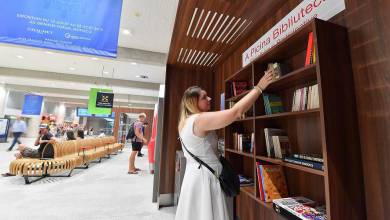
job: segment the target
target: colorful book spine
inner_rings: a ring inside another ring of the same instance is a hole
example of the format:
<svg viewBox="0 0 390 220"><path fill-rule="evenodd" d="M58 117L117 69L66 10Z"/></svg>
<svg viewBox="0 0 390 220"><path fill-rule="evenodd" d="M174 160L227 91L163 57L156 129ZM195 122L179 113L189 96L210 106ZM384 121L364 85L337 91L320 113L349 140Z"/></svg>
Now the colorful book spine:
<svg viewBox="0 0 390 220"><path fill-rule="evenodd" d="M307 47L306 53L305 66L307 66L313 63L313 56L312 58L313 54L313 32L310 32L309 35Z"/></svg>
<svg viewBox="0 0 390 220"><path fill-rule="evenodd" d="M302 154L293 154L292 156L295 158L305 160L316 162L322 163L324 162L323 158L315 156Z"/></svg>
<svg viewBox="0 0 390 220"><path fill-rule="evenodd" d="M260 169L260 163L258 162L256 162L257 176L258 177L259 191L261 201L264 201L264 194L263 190L262 181Z"/></svg>
<svg viewBox="0 0 390 220"><path fill-rule="evenodd" d="M322 170L323 172L324 168L323 163L321 163L310 161L300 159L289 156L286 156L283 160L286 162L290 163L307 167L312 168L318 170Z"/></svg>

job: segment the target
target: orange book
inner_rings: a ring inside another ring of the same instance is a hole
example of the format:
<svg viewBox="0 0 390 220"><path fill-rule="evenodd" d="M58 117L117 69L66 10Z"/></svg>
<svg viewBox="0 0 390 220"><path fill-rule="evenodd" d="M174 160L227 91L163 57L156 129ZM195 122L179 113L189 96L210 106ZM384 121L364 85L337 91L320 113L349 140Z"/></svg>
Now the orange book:
<svg viewBox="0 0 390 220"><path fill-rule="evenodd" d="M278 199L288 197L288 191L287 187L284 173L282 167L279 165L260 165L260 176L261 180L259 180L259 184L262 184L263 194L264 192L264 198L265 202L272 202L273 199Z"/></svg>

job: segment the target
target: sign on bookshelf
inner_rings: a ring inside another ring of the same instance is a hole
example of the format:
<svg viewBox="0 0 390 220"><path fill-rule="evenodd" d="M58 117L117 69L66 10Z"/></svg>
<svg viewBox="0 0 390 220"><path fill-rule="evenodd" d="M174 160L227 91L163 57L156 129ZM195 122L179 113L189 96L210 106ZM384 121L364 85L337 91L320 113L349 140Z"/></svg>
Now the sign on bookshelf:
<svg viewBox="0 0 390 220"><path fill-rule="evenodd" d="M265 34L242 54L242 65L243 67L247 65L252 61L258 57L263 54L282 40L291 34L314 18L318 18L323 20L327 20L331 18L337 14L345 9L345 0L304 0Z"/></svg>

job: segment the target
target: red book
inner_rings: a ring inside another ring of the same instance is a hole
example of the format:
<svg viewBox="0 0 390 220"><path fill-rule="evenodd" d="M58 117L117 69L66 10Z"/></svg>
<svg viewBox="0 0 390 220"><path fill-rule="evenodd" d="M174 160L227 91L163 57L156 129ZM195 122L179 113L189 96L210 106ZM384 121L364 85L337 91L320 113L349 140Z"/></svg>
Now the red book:
<svg viewBox="0 0 390 220"><path fill-rule="evenodd" d="M311 64L311 60L313 48L313 32L310 32L309 35L307 49L306 53L305 66L307 66Z"/></svg>
<svg viewBox="0 0 390 220"><path fill-rule="evenodd" d="M257 162L256 163L257 166L256 166L258 178L258 182L259 188L260 199L263 201L265 201L264 198L264 193L262 185L262 179L260 173L260 164L261 163Z"/></svg>
<svg viewBox="0 0 390 220"><path fill-rule="evenodd" d="M246 81L233 81L233 86L234 96L237 96L246 91L247 91L248 87L248 82Z"/></svg>

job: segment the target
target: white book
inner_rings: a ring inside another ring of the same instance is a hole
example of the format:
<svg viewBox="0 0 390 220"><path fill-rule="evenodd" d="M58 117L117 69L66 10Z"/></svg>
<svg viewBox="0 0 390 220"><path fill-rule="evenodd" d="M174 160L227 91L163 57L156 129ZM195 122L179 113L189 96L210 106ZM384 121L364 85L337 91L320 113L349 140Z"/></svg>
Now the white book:
<svg viewBox="0 0 390 220"><path fill-rule="evenodd" d="M275 157L274 145L273 144L272 136L285 135L285 131L281 129L271 128L264 128L265 140L266 140L267 156L270 157Z"/></svg>

